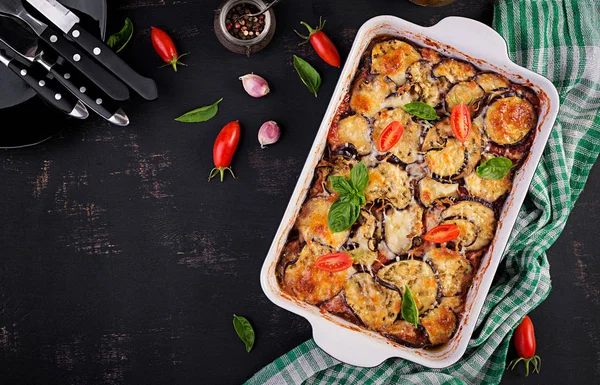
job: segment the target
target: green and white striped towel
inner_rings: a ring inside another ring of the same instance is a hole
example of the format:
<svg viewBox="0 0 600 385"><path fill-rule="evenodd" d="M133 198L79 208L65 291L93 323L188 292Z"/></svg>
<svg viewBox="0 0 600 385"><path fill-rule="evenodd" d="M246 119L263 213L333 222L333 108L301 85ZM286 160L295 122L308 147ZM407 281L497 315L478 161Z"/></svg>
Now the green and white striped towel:
<svg viewBox="0 0 600 385"><path fill-rule="evenodd" d="M600 27L600 0L496 0L493 27L507 40L511 58L517 63L549 78L558 89L561 101L559 114L542 159L537 169L524 204L520 212L495 283L487 298L465 356L456 364L441 370L434 370L400 359L390 359L376 368L359 368L344 364L330 357L310 340L274 361L248 381L246 385L273 384L494 384L499 382L505 368L507 352L512 332L521 319L547 297L551 289L550 272L545 252L561 233L571 210L584 185L600 149Z"/></svg>

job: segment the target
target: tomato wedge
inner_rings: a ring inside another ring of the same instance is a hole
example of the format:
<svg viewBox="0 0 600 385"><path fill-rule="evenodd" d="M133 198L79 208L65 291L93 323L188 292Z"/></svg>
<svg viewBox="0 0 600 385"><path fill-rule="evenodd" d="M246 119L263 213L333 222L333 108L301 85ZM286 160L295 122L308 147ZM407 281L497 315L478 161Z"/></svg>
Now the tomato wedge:
<svg viewBox="0 0 600 385"><path fill-rule="evenodd" d="M465 142L471 130L471 116L469 108L466 104L461 103L454 106L452 110L450 119L451 125L452 130L456 138L461 142Z"/></svg>
<svg viewBox="0 0 600 385"><path fill-rule="evenodd" d="M424 240L435 243L442 243L450 241L456 239L460 234L460 228L455 224L444 224L436 227L427 232L423 237Z"/></svg>
<svg viewBox="0 0 600 385"><path fill-rule="evenodd" d="M347 269L351 266L353 262L352 258L348 253L341 252L327 254L319 257L315 262L315 266L320 269L330 272L338 272L343 271Z"/></svg>
<svg viewBox="0 0 600 385"><path fill-rule="evenodd" d="M390 150L400 139L404 131L404 127L401 123L397 121L393 121L387 125L387 126L382 132L378 140L377 148L379 152L386 152Z"/></svg>

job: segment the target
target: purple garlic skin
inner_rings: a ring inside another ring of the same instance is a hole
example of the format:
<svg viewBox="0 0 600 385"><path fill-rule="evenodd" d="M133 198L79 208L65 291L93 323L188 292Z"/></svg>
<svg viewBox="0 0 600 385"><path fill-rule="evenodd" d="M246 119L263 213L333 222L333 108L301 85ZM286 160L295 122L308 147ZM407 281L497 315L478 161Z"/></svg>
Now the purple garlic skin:
<svg viewBox="0 0 600 385"><path fill-rule="evenodd" d="M279 140L280 136L280 129L278 125L275 121L268 121L263 123L258 132L258 140L261 145L261 148L265 148L266 145L274 144Z"/></svg>
<svg viewBox="0 0 600 385"><path fill-rule="evenodd" d="M247 93L251 96L255 98L259 98L267 95L270 91L269 86L266 80L258 75L252 74L247 74L239 78L242 82L244 88Z"/></svg>

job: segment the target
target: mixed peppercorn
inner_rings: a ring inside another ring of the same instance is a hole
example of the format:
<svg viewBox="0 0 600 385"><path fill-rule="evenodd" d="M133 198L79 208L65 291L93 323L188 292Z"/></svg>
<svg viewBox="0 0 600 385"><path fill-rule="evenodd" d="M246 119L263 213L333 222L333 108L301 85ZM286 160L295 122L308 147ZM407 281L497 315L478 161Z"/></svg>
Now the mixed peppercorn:
<svg viewBox="0 0 600 385"><path fill-rule="evenodd" d="M252 4L244 3L230 9L226 17L226 27L228 31L233 37L243 40L249 40L258 37L264 31L265 25L265 18L264 14L256 17L245 17L244 15L260 12L258 8Z"/></svg>

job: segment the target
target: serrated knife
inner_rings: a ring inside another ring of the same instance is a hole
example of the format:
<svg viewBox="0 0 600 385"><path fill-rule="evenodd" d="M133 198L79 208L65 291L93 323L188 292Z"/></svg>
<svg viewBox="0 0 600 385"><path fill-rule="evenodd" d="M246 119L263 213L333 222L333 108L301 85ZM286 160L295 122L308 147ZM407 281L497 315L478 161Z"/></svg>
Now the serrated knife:
<svg viewBox="0 0 600 385"><path fill-rule="evenodd" d="M43 40L50 45L66 60L76 67L87 77L107 94L115 100L127 100L129 97L129 90L127 86L96 62L82 52L78 52L75 46L70 42L58 31L34 17L25 10L21 0L0 0L0 14L22 21L28 26Z"/></svg>
<svg viewBox="0 0 600 385"><path fill-rule="evenodd" d="M101 41L81 27L79 17L55 0L25 0L61 30L91 56L103 65L145 99L150 100L156 99L158 95L155 82L151 79L142 76L135 71L114 52Z"/></svg>

